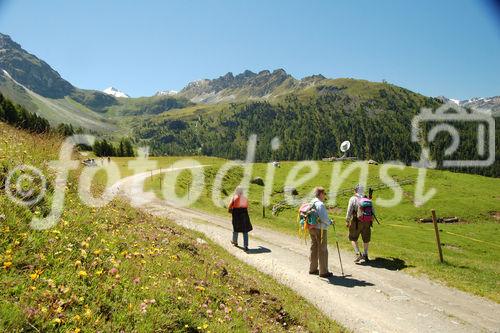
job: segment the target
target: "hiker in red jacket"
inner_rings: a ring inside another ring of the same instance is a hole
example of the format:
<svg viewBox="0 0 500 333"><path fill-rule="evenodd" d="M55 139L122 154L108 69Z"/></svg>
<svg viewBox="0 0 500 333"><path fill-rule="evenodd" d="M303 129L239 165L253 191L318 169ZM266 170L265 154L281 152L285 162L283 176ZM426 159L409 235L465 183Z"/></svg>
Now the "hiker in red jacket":
<svg viewBox="0 0 500 333"><path fill-rule="evenodd" d="M253 228L251 224L248 212L248 199L244 196L242 188L238 187L235 192L229 204L228 208L228 212L232 214L233 236L231 243L235 246L238 246L238 233L243 233L244 250L247 252L248 250L248 234Z"/></svg>

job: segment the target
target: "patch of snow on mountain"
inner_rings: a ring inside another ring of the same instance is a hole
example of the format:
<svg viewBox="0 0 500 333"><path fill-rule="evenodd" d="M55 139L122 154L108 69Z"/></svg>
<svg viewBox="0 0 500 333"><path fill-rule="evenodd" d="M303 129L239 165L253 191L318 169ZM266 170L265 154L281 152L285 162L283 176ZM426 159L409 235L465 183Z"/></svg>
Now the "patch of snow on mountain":
<svg viewBox="0 0 500 333"><path fill-rule="evenodd" d="M155 96L170 96L175 95L179 92L178 91L172 90L168 90L166 91L160 91L156 92Z"/></svg>
<svg viewBox="0 0 500 333"><path fill-rule="evenodd" d="M115 97L118 97L129 98L130 96L119 90L113 87L110 87L105 89L104 88L103 92L109 95L111 95Z"/></svg>

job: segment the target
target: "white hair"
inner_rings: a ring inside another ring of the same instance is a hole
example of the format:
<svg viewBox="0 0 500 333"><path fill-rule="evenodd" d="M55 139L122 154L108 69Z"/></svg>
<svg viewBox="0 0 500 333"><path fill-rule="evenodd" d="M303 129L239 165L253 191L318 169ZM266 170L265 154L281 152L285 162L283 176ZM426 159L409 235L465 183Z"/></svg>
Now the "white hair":
<svg viewBox="0 0 500 333"><path fill-rule="evenodd" d="M355 188L356 189L354 189L357 194L362 195L364 192L364 186L360 184L357 184Z"/></svg>
<svg viewBox="0 0 500 333"><path fill-rule="evenodd" d="M243 189L242 187L237 187L235 190L235 194L239 196L243 195L244 190Z"/></svg>

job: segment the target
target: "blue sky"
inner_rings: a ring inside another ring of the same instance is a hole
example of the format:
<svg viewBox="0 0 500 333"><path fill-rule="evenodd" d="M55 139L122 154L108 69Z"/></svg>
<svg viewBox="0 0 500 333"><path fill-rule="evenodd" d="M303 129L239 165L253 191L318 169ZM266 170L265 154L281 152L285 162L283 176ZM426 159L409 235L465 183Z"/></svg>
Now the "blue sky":
<svg viewBox="0 0 500 333"><path fill-rule="evenodd" d="M103 89L111 85L133 96L153 95L157 90L180 89L190 81L202 78L215 78L228 72L239 73L246 69L255 70L282 68L297 78L319 73L329 77L351 77L379 81L383 79L426 95L442 95L463 99L471 97L500 95L500 21L490 3L476 0L434 1L361 0L353 1L284 1L244 0L210 1L56 0L0 0L0 32L8 34L26 49L46 61L66 79L80 88Z"/></svg>

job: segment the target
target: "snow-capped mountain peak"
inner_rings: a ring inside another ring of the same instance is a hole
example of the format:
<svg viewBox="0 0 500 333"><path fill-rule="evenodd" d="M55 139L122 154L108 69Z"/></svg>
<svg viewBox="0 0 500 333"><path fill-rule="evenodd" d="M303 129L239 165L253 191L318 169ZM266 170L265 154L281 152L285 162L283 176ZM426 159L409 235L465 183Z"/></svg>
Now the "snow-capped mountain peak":
<svg viewBox="0 0 500 333"><path fill-rule="evenodd" d="M496 112L496 113L500 112L500 96L484 97L476 97L464 100L451 99L443 96L439 96L438 99L445 103L450 102L460 106L477 110L488 111Z"/></svg>
<svg viewBox="0 0 500 333"><path fill-rule="evenodd" d="M111 95L115 97L118 97L129 98L130 96L123 92L113 87L110 87L105 89L104 88L103 92L109 95Z"/></svg>

